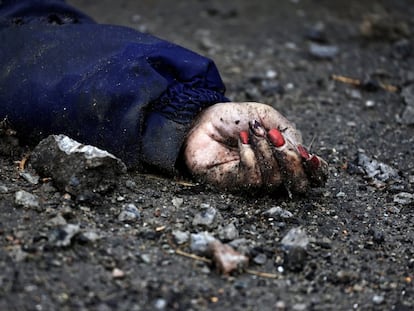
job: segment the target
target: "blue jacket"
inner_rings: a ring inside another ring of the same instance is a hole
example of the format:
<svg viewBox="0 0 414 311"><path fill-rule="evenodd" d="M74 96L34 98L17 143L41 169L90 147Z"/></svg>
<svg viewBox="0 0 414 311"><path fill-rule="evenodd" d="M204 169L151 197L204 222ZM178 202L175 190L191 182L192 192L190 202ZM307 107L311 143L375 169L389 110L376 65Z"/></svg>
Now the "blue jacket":
<svg viewBox="0 0 414 311"><path fill-rule="evenodd" d="M87 16L59 0L2 0L0 6L0 118L7 117L24 141L33 143L50 134L62 133L87 144L92 144L105 149L120 157L130 166L142 165L159 169L166 172L172 172L182 144L193 119L202 109L215 103L227 101L223 94L225 89L216 67L212 61L184 48L126 27L98 24Z"/></svg>

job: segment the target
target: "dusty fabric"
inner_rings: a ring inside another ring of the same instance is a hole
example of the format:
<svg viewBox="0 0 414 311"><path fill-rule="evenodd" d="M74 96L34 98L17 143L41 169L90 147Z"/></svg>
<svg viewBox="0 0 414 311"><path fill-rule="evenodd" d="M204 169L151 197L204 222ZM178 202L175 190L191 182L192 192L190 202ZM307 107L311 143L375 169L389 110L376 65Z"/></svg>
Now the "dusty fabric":
<svg viewBox="0 0 414 311"><path fill-rule="evenodd" d="M61 1L28 1L1 1L0 9L0 118L8 118L12 125L26 142L35 142L49 134L66 134L79 141L106 149L123 159L129 165L145 164L167 172L172 172L181 146L192 120L204 108L218 102L228 101L224 96L224 86L214 63L210 60L184 48L152 36L126 27L98 24L85 15Z"/></svg>

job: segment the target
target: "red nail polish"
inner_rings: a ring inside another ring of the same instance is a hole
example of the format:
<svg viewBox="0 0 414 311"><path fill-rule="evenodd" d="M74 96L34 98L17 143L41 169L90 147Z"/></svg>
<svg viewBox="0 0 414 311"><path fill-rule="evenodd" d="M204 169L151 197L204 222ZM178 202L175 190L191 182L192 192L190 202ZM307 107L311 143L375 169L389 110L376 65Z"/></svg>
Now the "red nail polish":
<svg viewBox="0 0 414 311"><path fill-rule="evenodd" d="M282 134L279 130L275 129L271 129L268 133L269 140L272 142L275 147L280 147L284 145L285 144L285 140Z"/></svg>
<svg viewBox="0 0 414 311"><path fill-rule="evenodd" d="M318 157L314 155L312 155L312 157L308 160L311 164L312 166L315 170L319 168L320 166L320 161Z"/></svg>
<svg viewBox="0 0 414 311"><path fill-rule="evenodd" d="M303 158L307 160L308 158L309 160L310 156L307 150L304 146L300 145L298 145L297 148L299 153Z"/></svg>
<svg viewBox="0 0 414 311"><path fill-rule="evenodd" d="M239 134L240 139L243 144L248 144L248 132L246 131L241 131Z"/></svg>

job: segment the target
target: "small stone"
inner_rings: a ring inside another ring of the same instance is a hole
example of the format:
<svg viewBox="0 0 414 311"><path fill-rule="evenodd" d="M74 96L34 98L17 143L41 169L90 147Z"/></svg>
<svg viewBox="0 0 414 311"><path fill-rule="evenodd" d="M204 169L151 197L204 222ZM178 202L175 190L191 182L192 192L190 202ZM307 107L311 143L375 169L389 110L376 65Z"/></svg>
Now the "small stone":
<svg viewBox="0 0 414 311"><path fill-rule="evenodd" d="M190 248L192 252L199 254L203 254L203 255L207 253L208 249L210 243L216 240L212 235L207 232L203 232L199 233L195 233L190 235Z"/></svg>
<svg viewBox="0 0 414 311"><path fill-rule="evenodd" d="M355 99L360 100L362 97L360 90L356 89L347 89L346 92L348 96L352 99Z"/></svg>
<svg viewBox="0 0 414 311"><path fill-rule="evenodd" d="M272 207L263 213L264 216L269 217L275 217L283 219L289 219L293 217L293 214L289 211L284 209L279 206L274 206L276 207Z"/></svg>
<svg viewBox="0 0 414 311"><path fill-rule="evenodd" d="M15 203L20 206L22 206L28 208L34 208L36 209L40 207L40 202L38 197L26 191L22 190L15 192Z"/></svg>
<svg viewBox="0 0 414 311"><path fill-rule="evenodd" d="M217 240L210 242L209 245L209 250L212 254L213 260L218 270L222 273L226 275L230 274L233 271L242 268L246 267L248 263L248 257L234 250L231 246L224 244Z"/></svg>
<svg viewBox="0 0 414 311"><path fill-rule="evenodd" d="M338 53L339 52L339 48L337 46L333 45L324 45L316 43L310 43L309 46L309 51L310 55L318 59L331 59L335 57Z"/></svg>
<svg viewBox="0 0 414 311"><path fill-rule="evenodd" d="M401 95L406 105L404 109L398 117L397 121L405 125L413 125L414 123L414 84L412 84L408 86L403 88L401 92Z"/></svg>
<svg viewBox="0 0 414 311"><path fill-rule="evenodd" d="M253 262L256 264L260 265L264 265L265 264L267 260L267 256L265 254L261 253L257 254L253 259Z"/></svg>
<svg viewBox="0 0 414 311"><path fill-rule="evenodd" d="M218 212L215 208L211 207L209 207L194 216L193 223L192 221L193 226L204 226L209 228L213 226Z"/></svg>
<svg viewBox="0 0 414 311"><path fill-rule="evenodd" d="M304 311L308 310L308 308L307 304L303 303L297 303L292 306L292 311Z"/></svg>
<svg viewBox="0 0 414 311"><path fill-rule="evenodd" d="M283 301L277 301L275 305L275 310L278 311L283 311L287 310L287 307L285 302Z"/></svg>
<svg viewBox="0 0 414 311"><path fill-rule="evenodd" d="M376 105L375 101L371 100L367 100L365 103L365 107L370 108L374 107Z"/></svg>
<svg viewBox="0 0 414 311"><path fill-rule="evenodd" d="M381 304L383 303L385 299L384 300L384 296L380 295L374 295L372 299L373 303L377 305Z"/></svg>
<svg viewBox="0 0 414 311"><path fill-rule="evenodd" d="M229 245L236 249L237 251L244 254L248 254L250 251L251 247L249 246L249 242L247 239L243 238L238 238L240 239L231 240L233 241L229 242Z"/></svg>
<svg viewBox="0 0 414 311"><path fill-rule="evenodd" d="M237 229L234 224L235 223L231 223L227 225L218 229L218 235L221 241L231 241L239 237L239 233Z"/></svg>
<svg viewBox="0 0 414 311"><path fill-rule="evenodd" d="M346 197L346 193L342 191L341 191L337 193L336 196L338 198L342 198Z"/></svg>
<svg viewBox="0 0 414 311"><path fill-rule="evenodd" d="M175 241L178 245L184 244L184 243L188 242L190 235L188 231L184 232L185 231L175 230L172 233L173 236Z"/></svg>
<svg viewBox="0 0 414 311"><path fill-rule="evenodd" d="M92 242L92 243L100 239L100 235L93 231L88 231L84 232L81 232L79 236L79 239L84 242Z"/></svg>
<svg viewBox="0 0 414 311"><path fill-rule="evenodd" d="M277 72L274 70L270 69L266 71L266 78L271 79L275 79L277 76Z"/></svg>
<svg viewBox="0 0 414 311"><path fill-rule="evenodd" d="M67 224L66 219L60 214L59 214L54 217L48 220L47 225L51 227L62 226Z"/></svg>
<svg viewBox="0 0 414 311"><path fill-rule="evenodd" d="M125 276L124 270L123 272L122 270L118 268L114 268L112 271L112 277L116 279L124 278Z"/></svg>
<svg viewBox="0 0 414 311"><path fill-rule="evenodd" d="M306 233L302 228L298 227L296 228L292 228L284 237L281 242L281 246L289 248L290 247L297 247L306 248L309 242L309 239Z"/></svg>
<svg viewBox="0 0 414 311"><path fill-rule="evenodd" d="M133 190L136 189L137 185L136 185L135 181L129 179L125 182L125 186L129 189Z"/></svg>
<svg viewBox="0 0 414 311"><path fill-rule="evenodd" d="M405 192L401 192L393 196L393 202L396 203L403 205L408 205L414 202L414 194L409 193Z"/></svg>
<svg viewBox="0 0 414 311"><path fill-rule="evenodd" d="M405 39L402 39L395 42L392 47L392 56L398 59L405 59L412 55L413 46L409 40Z"/></svg>
<svg viewBox="0 0 414 311"><path fill-rule="evenodd" d="M39 182L39 176L35 175L32 174L26 171L21 171L19 175L24 179L30 183L34 185L37 185Z"/></svg>
<svg viewBox="0 0 414 311"><path fill-rule="evenodd" d="M364 153L360 151L357 155L356 164L362 169L366 176L374 180L382 182L387 182L399 180L399 175L397 170L386 164L378 161L369 157Z"/></svg>
<svg viewBox="0 0 414 311"><path fill-rule="evenodd" d="M20 245L15 245L13 246L7 248L7 249L11 258L16 262L20 262L25 260L28 256L28 255L29 254L22 250L22 249Z"/></svg>
<svg viewBox="0 0 414 311"><path fill-rule="evenodd" d="M184 201L184 199L183 198L175 197L172 199L172 203L174 207L179 208L181 207Z"/></svg>
<svg viewBox="0 0 414 311"><path fill-rule="evenodd" d="M129 204L124 205L123 209L124 208L118 216L118 220L122 222L131 223L135 222L140 219L141 216L139 211L138 209L133 203L129 203Z"/></svg>
<svg viewBox="0 0 414 311"><path fill-rule="evenodd" d="M10 190L4 185L0 184L0 193L4 193L3 194L8 192Z"/></svg>
<svg viewBox="0 0 414 311"><path fill-rule="evenodd" d="M164 310L167 306L167 302L166 300L162 298L159 298L155 300L154 305L155 309L158 310Z"/></svg>
<svg viewBox="0 0 414 311"><path fill-rule="evenodd" d="M141 253L140 258L142 262L147 264L151 263L151 258L149 254L142 254Z"/></svg>
<svg viewBox="0 0 414 311"><path fill-rule="evenodd" d="M60 226L52 231L49 237L49 240L52 245L59 247L66 247L70 245L72 241L72 238L80 232L80 226L76 224L66 224L68 225Z"/></svg>
<svg viewBox="0 0 414 311"><path fill-rule="evenodd" d="M309 40L320 43L326 43L327 41L327 39L325 31L325 24L321 22L318 22L307 30L305 37Z"/></svg>

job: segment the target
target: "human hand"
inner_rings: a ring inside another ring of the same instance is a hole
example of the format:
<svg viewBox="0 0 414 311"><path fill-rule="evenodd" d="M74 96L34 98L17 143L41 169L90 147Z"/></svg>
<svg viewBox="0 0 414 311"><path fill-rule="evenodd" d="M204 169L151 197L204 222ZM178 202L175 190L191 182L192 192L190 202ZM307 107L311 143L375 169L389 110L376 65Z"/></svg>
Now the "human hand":
<svg viewBox="0 0 414 311"><path fill-rule="evenodd" d="M186 164L190 171L196 178L214 185L218 188L231 191L243 190L247 188L260 189L268 191L274 191L283 186L291 193L304 193L311 187L324 185L328 175L328 164L321 158L308 152L302 145L301 135L289 121L273 108L264 104L250 103L221 103L211 106L200 114L187 137L184 148L184 155Z"/></svg>

